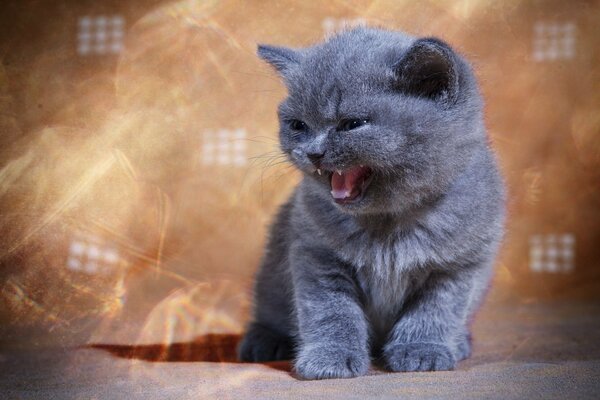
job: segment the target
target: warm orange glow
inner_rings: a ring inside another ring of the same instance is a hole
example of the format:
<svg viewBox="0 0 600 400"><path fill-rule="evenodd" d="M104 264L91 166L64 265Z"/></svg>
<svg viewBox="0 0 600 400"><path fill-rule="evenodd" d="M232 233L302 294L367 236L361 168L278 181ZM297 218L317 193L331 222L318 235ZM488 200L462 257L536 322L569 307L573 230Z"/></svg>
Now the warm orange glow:
<svg viewBox="0 0 600 400"><path fill-rule="evenodd" d="M501 160L510 190L510 226L494 290L509 296L551 296L572 292L584 295L596 293L599 228L600 98L598 91L598 5L576 8L566 4L540 5L527 2L461 1L337 1L323 4L291 1L205 1L187 0L109 9L66 8L58 23L45 19L44 9L34 19L45 26L43 33L14 39L0 66L0 129L3 135L0 153L0 256L2 317L5 329L17 343L74 343L159 345L158 358L174 343L200 344L209 334L226 341L229 352L243 327L248 315L252 277L260 259L268 222L279 204L284 201L299 177L277 148L276 106L286 93L277 76L254 55L257 42L297 46L309 45L323 38L325 17L331 27L358 20L422 35L437 35L454 44L474 63L487 101L487 118L491 138ZM578 238L575 274L537 280L528 265L530 234L569 233ZM116 56L79 56L76 51L77 20L81 15L125 14L125 50ZM532 60L532 31L537 20L577 23L576 58L546 63ZM230 150L208 161L202 151L207 142ZM580 291L568 285L586 281ZM237 376L240 383L253 376Z"/></svg>

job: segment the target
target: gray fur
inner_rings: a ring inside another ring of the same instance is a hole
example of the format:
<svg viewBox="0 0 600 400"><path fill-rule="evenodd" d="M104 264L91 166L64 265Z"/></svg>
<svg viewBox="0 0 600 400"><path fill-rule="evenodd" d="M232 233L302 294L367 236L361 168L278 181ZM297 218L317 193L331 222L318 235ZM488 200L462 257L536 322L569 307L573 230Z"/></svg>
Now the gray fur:
<svg viewBox="0 0 600 400"><path fill-rule="evenodd" d="M281 148L304 174L303 180L276 217L256 283L254 316L240 347L241 360L259 362L294 357L297 374L306 379L354 377L366 373L372 359L391 371L450 370L470 353L468 324L489 283L504 224L504 186L486 136L482 112L483 105L473 73L463 58L438 39L417 39L398 32L367 28L359 28L339 34L316 46L298 50L259 45L259 55L279 71L290 92L279 108ZM330 193L329 172L319 175L306 153L325 153L319 165L325 172L364 164L373 168L373 180L361 200L344 206L334 202ZM334 129L343 118L368 118L368 123L350 131L340 132ZM308 128L300 134L290 128L289 119L303 120Z"/></svg>

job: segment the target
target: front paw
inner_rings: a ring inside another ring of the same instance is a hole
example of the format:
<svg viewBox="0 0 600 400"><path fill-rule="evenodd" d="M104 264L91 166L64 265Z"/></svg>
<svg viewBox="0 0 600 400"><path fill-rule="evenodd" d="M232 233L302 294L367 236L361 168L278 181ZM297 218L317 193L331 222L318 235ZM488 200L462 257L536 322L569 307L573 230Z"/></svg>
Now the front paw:
<svg viewBox="0 0 600 400"><path fill-rule="evenodd" d="M400 372L421 371L429 371L452 370L457 362L447 345L435 343L405 343L403 344L395 344L387 347L384 352L384 356L387 368L392 371Z"/></svg>
<svg viewBox="0 0 600 400"><path fill-rule="evenodd" d="M306 346L300 350L295 363L295 369L299 376L304 379L316 379L349 378L364 375L368 370L370 362L369 356L367 350L351 350L334 346Z"/></svg>

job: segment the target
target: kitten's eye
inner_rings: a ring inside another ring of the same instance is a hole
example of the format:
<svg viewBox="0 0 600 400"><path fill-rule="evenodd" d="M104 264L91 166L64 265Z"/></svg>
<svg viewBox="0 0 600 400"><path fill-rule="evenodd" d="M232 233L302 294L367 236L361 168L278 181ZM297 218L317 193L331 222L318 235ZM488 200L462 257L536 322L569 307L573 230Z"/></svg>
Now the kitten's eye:
<svg viewBox="0 0 600 400"><path fill-rule="evenodd" d="M288 123L291 129L294 130L299 131L303 131L307 130L308 127L307 126L304 122L299 120L293 119L294 120L289 120Z"/></svg>
<svg viewBox="0 0 600 400"><path fill-rule="evenodd" d="M369 119L344 119L338 124L337 129L339 131L349 131L357 128L367 124L369 123Z"/></svg>

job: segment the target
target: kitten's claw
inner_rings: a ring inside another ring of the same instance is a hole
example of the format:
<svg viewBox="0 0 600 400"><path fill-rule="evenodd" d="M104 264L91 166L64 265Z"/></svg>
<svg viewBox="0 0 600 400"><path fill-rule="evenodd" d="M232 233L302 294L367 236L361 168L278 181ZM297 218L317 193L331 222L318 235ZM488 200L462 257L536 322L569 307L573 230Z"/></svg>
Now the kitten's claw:
<svg viewBox="0 0 600 400"><path fill-rule="evenodd" d="M316 170L319 175L322 175L321 169L317 168L319 169Z"/></svg>

